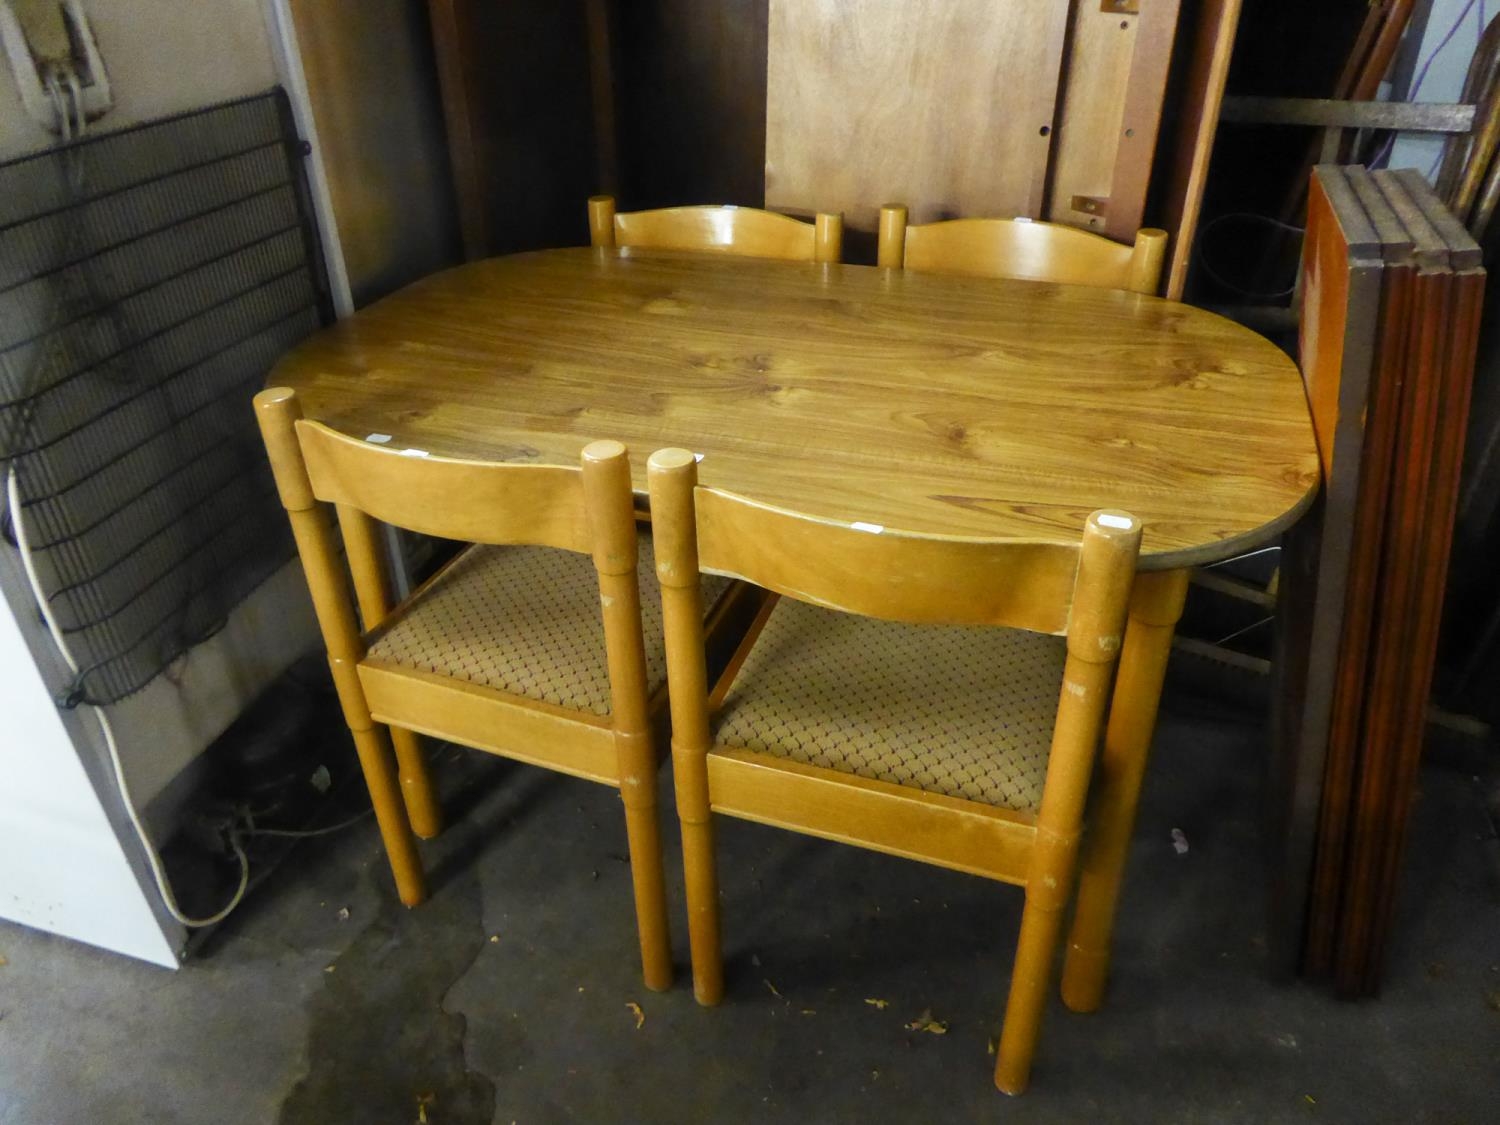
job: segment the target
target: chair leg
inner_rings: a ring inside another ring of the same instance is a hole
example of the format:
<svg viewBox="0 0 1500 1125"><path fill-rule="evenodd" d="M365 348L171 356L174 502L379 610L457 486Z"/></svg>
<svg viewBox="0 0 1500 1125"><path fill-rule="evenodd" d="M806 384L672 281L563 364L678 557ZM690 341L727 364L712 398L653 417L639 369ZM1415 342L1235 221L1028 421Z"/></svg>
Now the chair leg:
<svg viewBox="0 0 1500 1125"><path fill-rule="evenodd" d="M327 509L316 503L294 429L301 412L293 391L274 387L256 395L255 406L282 503L286 508L327 652L330 671L345 720L353 738L401 901L411 907L426 899L425 882L385 728L373 722L356 669L365 650L336 551Z"/></svg>
<svg viewBox="0 0 1500 1125"><path fill-rule="evenodd" d="M412 830L420 839L432 839L441 833L443 824L441 808L437 800L424 754L420 736L405 728L391 727L390 735L398 765L401 792Z"/></svg>
<svg viewBox="0 0 1500 1125"><path fill-rule="evenodd" d="M719 895L716 870L714 831L710 813L701 820L681 819L690 946L695 998L701 1006L714 1006L721 1002L724 993L719 907Z"/></svg>
<svg viewBox="0 0 1500 1125"><path fill-rule="evenodd" d="M665 895L660 821L656 799L657 758L650 730L644 726L636 731L617 730L615 735L621 782L620 792L625 818L644 984L650 989L661 992L670 987L672 979L670 932Z"/></svg>
<svg viewBox="0 0 1500 1125"><path fill-rule="evenodd" d="M663 871L662 843L657 809L654 802L643 805L626 802L625 815L644 983L652 991L664 991L670 987L673 975Z"/></svg>
<svg viewBox="0 0 1500 1125"><path fill-rule="evenodd" d="M1061 928L1062 906L1040 902L1029 886L997 1057L994 1078L996 1086L1006 1094L1017 1095L1027 1088L1049 987Z"/></svg>
<svg viewBox="0 0 1500 1125"><path fill-rule="evenodd" d="M351 730L382 838L401 902L409 907L419 905L427 896L424 874L404 805L390 746L383 727L373 725L368 728Z"/></svg>
<svg viewBox="0 0 1500 1125"><path fill-rule="evenodd" d="M1103 750L1096 766L1096 802L1084 845L1077 901L1062 978L1062 994L1065 1004L1075 1012L1090 1012L1099 1008L1107 980L1112 929L1175 625L1182 611L1189 576L1186 571L1149 573L1138 576L1123 645Z"/></svg>

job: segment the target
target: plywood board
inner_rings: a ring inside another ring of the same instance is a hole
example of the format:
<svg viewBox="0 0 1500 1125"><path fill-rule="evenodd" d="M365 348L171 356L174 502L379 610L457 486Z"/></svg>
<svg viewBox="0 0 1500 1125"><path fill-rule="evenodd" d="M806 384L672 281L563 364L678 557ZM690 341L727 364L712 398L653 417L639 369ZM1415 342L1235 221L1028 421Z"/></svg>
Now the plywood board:
<svg viewBox="0 0 1500 1125"><path fill-rule="evenodd" d="M1402 454L1408 457L1395 481L1394 506L1399 534L1388 541L1385 581L1392 590L1387 600L1406 608L1405 618L1392 617L1377 639L1376 658L1388 665L1383 678L1394 694L1368 729L1363 755L1369 766L1360 794L1362 815L1348 873L1349 895L1341 935L1336 980L1341 991L1354 996L1377 991L1399 883L1400 862L1422 748L1452 534L1485 279L1479 248L1417 172L1378 173L1379 185L1416 239L1439 244L1447 265L1433 271L1440 312L1415 326L1421 369L1411 381L1410 415L1403 415Z"/></svg>
<svg viewBox="0 0 1500 1125"><path fill-rule="evenodd" d="M1172 236L1165 294L1169 299L1181 300L1184 292L1233 48L1239 22L1242 0L1204 0L1200 12L1179 118L1173 158L1163 204L1164 224Z"/></svg>
<svg viewBox="0 0 1500 1125"><path fill-rule="evenodd" d="M1038 216L1043 205L1054 130L1069 5L1021 0L770 0L766 129L766 206L789 212L842 211L851 229L874 230L882 203L905 202L914 223L961 216Z"/></svg>
<svg viewBox="0 0 1500 1125"><path fill-rule="evenodd" d="M1110 199L1105 233L1121 240L1131 240L1142 224L1148 188L1152 177L1157 138L1178 23L1179 0L1154 0L1142 10L1127 86L1124 92L1122 120L1116 137Z"/></svg>
<svg viewBox="0 0 1500 1125"><path fill-rule="evenodd" d="M1046 218L1103 232L1107 215L1092 214L1072 207L1075 197L1110 199L1118 138L1121 134L1127 88L1141 20L1101 10L1098 4L1077 4L1074 10L1070 34L1059 125L1053 153L1052 190L1047 204Z"/></svg>
<svg viewBox="0 0 1500 1125"><path fill-rule="evenodd" d="M1271 837L1285 847L1290 826L1306 824L1328 742L1336 668L1343 626L1367 396L1377 336L1383 264L1379 239L1340 169L1323 166L1314 175L1303 259L1304 281L1299 354L1326 484L1320 504L1284 544L1282 611L1278 619L1276 711L1269 788L1275 799ZM1272 912L1295 910L1275 880L1286 872L1289 857L1279 855L1273 865Z"/></svg>
<svg viewBox="0 0 1500 1125"><path fill-rule="evenodd" d="M1306 903L1306 969L1320 974L1330 970L1338 921L1343 856L1367 693L1369 652L1379 594L1378 579L1407 351L1407 340L1414 290L1414 250L1410 236L1365 169L1349 166L1341 170L1379 238L1384 267L1376 361L1369 388L1364 440L1347 565L1343 632L1337 652L1329 733L1321 757L1311 747L1300 764L1299 787L1283 844L1285 910L1278 947L1296 949L1298 943L1288 940L1301 929L1298 913ZM1321 819L1319 867L1312 871L1313 839Z"/></svg>
<svg viewBox="0 0 1500 1125"><path fill-rule="evenodd" d="M1378 618L1375 625L1363 728L1352 773L1350 811L1343 844L1329 832L1327 859L1320 839L1320 876L1331 869L1339 852L1338 923L1330 966L1340 993L1359 995L1366 964L1379 858L1384 853L1384 835L1391 830L1393 786L1398 760L1414 733L1419 746L1423 718L1409 713L1421 656L1415 631L1421 604L1419 561L1426 523L1445 324L1453 280L1445 243L1398 183L1382 172L1376 181L1413 240L1417 265L1416 291L1385 535L1382 546ZM1425 705L1426 682L1420 690Z"/></svg>

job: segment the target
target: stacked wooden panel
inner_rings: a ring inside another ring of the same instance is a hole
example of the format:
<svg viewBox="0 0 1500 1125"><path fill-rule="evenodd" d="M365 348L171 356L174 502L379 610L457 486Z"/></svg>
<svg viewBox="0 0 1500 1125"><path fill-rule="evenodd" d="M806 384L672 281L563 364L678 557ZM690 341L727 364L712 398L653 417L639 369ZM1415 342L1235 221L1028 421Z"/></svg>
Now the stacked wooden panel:
<svg viewBox="0 0 1500 1125"><path fill-rule="evenodd" d="M1420 760L1452 529L1484 279L1477 246L1418 174L1322 166L1315 170L1310 193L1302 319L1302 362L1327 482L1321 510L1288 543L1276 786L1278 855L1273 918L1285 953L1300 931L1303 968L1332 977L1341 994L1362 995L1376 991L1395 902L1404 832Z"/></svg>

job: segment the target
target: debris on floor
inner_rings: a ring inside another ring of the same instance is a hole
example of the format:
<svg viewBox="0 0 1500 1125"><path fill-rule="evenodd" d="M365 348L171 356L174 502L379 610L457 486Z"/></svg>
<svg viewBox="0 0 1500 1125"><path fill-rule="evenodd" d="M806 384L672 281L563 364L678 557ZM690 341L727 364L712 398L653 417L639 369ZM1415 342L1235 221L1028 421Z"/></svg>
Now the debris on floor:
<svg viewBox="0 0 1500 1125"><path fill-rule="evenodd" d="M904 1025L908 1030L941 1035L946 1034L949 1026L946 1022L934 1019L930 1008L924 1010L916 1019Z"/></svg>
<svg viewBox="0 0 1500 1125"><path fill-rule="evenodd" d="M646 1017L643 1010L639 1004L635 1002L627 1002L625 1006L629 1009L636 1019L636 1029L638 1030L644 1025Z"/></svg>
<svg viewBox="0 0 1500 1125"><path fill-rule="evenodd" d="M1179 828L1173 828L1171 831L1172 844L1175 851L1178 855L1186 854L1189 850L1189 845L1185 834Z"/></svg>

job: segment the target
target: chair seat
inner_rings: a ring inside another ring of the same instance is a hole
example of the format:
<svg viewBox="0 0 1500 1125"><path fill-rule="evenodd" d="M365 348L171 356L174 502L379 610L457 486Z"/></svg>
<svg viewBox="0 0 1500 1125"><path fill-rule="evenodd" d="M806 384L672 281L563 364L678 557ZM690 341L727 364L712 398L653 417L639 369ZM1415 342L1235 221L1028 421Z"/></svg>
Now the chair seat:
<svg viewBox="0 0 1500 1125"><path fill-rule="evenodd" d="M443 675L577 711L606 715L610 713L610 691L597 575L589 555L543 547L500 547L471 545L413 599L404 615L377 633L366 654L367 662ZM666 679L660 594L655 578L651 537L639 536L641 605L648 693L653 695ZM726 579L704 576L704 604L709 609L731 583Z"/></svg>
<svg viewBox="0 0 1500 1125"><path fill-rule="evenodd" d="M907 625L833 612L787 598L777 603L715 720L715 742L811 765L1019 811L1036 811L1040 804L1066 655L1064 638L1000 628Z"/></svg>

